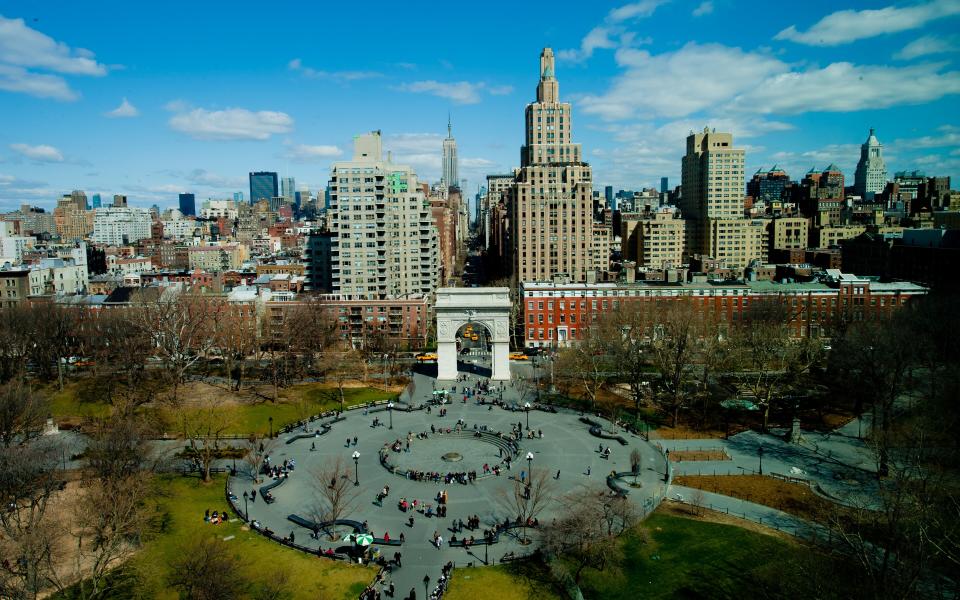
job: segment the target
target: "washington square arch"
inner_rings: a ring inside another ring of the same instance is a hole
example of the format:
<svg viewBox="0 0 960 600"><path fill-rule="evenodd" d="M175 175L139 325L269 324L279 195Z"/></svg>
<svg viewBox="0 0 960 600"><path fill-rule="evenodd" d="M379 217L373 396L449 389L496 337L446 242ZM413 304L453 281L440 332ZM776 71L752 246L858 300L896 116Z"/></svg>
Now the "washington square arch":
<svg viewBox="0 0 960 600"><path fill-rule="evenodd" d="M491 345L492 380L510 380L509 347L509 327L511 304L509 288L503 287L493 288L441 288L436 291L436 300L435 309L437 321L438 363L438 380L454 380L457 376L458 351L456 342L457 334L461 327L470 324L482 325L489 334Z"/></svg>

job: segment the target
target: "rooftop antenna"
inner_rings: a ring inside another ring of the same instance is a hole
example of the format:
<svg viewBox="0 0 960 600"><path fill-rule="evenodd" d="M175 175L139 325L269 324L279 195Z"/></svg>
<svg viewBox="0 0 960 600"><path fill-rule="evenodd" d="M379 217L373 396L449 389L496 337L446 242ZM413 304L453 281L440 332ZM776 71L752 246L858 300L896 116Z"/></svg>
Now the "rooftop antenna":
<svg viewBox="0 0 960 600"><path fill-rule="evenodd" d="M452 139L452 132L451 115L449 109L448 111L448 139Z"/></svg>

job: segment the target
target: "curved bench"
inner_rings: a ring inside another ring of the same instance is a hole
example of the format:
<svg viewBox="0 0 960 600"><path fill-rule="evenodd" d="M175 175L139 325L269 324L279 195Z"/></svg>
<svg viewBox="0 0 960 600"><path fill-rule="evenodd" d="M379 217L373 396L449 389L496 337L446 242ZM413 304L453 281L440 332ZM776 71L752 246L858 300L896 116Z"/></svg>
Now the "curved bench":
<svg viewBox="0 0 960 600"><path fill-rule="evenodd" d="M635 475L633 471L627 471L623 472L613 472L606 477L606 484L616 494L624 497L628 495L630 491L629 486L625 487L621 479L622 477Z"/></svg>
<svg viewBox="0 0 960 600"><path fill-rule="evenodd" d="M286 481L287 477L280 477L279 479L275 480L270 483L259 488L259 492L263 501L269 504L275 501L269 497L267 493L283 484Z"/></svg>
<svg viewBox="0 0 960 600"><path fill-rule="evenodd" d="M340 525L352 528L354 533L366 533L366 529L362 523L354 520L342 519L318 523L295 514L289 514L286 519L317 534L320 530L325 530L336 525ZM402 542L397 539L393 539L387 540L383 538L374 537L373 543L378 545L393 546L401 546Z"/></svg>
<svg viewBox="0 0 960 600"><path fill-rule="evenodd" d="M580 417L580 421L588 425L589 425L589 433L594 436L603 439L617 440L622 445L627 445L630 443L621 436L612 434L605 433L602 428L602 424L594 420L587 417Z"/></svg>
<svg viewBox="0 0 960 600"><path fill-rule="evenodd" d="M489 540L485 538L472 542L469 546L482 545L491 545L499 542L500 534L513 529L523 529L525 525L514 523L509 524L496 524L494 533ZM448 545L452 547L463 547L467 545L466 540L460 539L455 541L448 541ZM536 527L532 525L525 526L530 529L536 529Z"/></svg>

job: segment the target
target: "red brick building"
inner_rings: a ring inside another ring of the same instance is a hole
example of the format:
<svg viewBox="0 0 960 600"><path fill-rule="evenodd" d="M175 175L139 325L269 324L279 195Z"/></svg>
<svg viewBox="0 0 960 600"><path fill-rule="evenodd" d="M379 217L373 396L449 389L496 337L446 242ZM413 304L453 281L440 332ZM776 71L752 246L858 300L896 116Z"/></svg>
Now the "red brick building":
<svg viewBox="0 0 960 600"><path fill-rule="evenodd" d="M524 338L526 347L555 347L583 337L583 330L602 314L643 303L656 305L686 299L722 323L736 324L742 320L752 304L762 300L775 299L788 304L794 317L791 325L796 336L822 336L842 314L850 320L871 320L884 318L913 297L927 293L927 288L910 282L882 282L829 270L823 280L806 283L778 283L774 282L653 284L647 282L582 284L524 283L521 287L523 306Z"/></svg>

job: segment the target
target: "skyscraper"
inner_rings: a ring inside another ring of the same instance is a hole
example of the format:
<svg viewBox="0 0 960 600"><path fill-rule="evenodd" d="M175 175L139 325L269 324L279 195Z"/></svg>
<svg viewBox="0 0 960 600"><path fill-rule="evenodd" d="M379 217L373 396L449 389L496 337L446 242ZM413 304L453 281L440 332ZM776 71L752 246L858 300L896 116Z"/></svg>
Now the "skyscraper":
<svg viewBox="0 0 960 600"><path fill-rule="evenodd" d="M614 195L613 186L607 185L609 186L605 186L604 193L605 200L607 207L613 208L616 204Z"/></svg>
<svg viewBox="0 0 960 600"><path fill-rule="evenodd" d="M669 192L669 181L668 177L661 177L660 182L660 194L664 194Z"/></svg>
<svg viewBox="0 0 960 600"><path fill-rule="evenodd" d="M882 155L882 145L875 136L875 130L871 128L867 139L861 147L861 155L855 171L855 192L865 199L872 199L873 195L883 191L887 182L887 173Z"/></svg>
<svg viewBox="0 0 960 600"><path fill-rule="evenodd" d="M126 195L115 194L113 197L113 207L118 208L123 208L128 206L128 199Z"/></svg>
<svg viewBox="0 0 960 600"><path fill-rule="evenodd" d="M521 165L510 192L510 252L515 282L549 280L554 274L566 274L573 281L585 281L592 265L592 171L589 165L581 161L581 145L572 142L571 104L559 101L559 88L554 69L553 49L545 48L540 55L540 78L536 93L536 101L527 105L525 111L525 143L521 150Z"/></svg>
<svg viewBox="0 0 960 600"><path fill-rule="evenodd" d="M449 115L448 116L448 136L443 142L442 184L445 188L454 187L459 185L458 172L458 162L456 141L452 136L452 127Z"/></svg>
<svg viewBox="0 0 960 600"><path fill-rule="evenodd" d="M102 203L101 196L99 193L95 193L92 197L92 208L97 209L95 208L100 208Z"/></svg>
<svg viewBox="0 0 960 600"><path fill-rule="evenodd" d="M708 235L710 231L720 231L724 228L708 228L708 221L735 219L741 219L744 215L744 170L745 150L733 148L732 133L720 133L705 127L702 133L691 133L686 140L687 151L682 160L682 185L679 205L683 218L688 220L686 229L687 237L686 249L691 254L709 254L710 242Z"/></svg>
<svg viewBox="0 0 960 600"><path fill-rule="evenodd" d="M268 201L279 195L278 176L276 172L249 172L250 199L250 204L255 204L259 201L264 199Z"/></svg>
<svg viewBox="0 0 960 600"><path fill-rule="evenodd" d="M182 214L186 216L196 216L196 212L195 195L192 193L181 193L179 196L179 209Z"/></svg>
<svg viewBox="0 0 960 600"><path fill-rule="evenodd" d="M412 168L382 160L382 143L380 131L354 137L354 160L333 163L329 188L330 193L329 228L334 235L331 250L331 292L357 299L380 299L415 294L430 294L439 283L438 231L432 220L431 210Z"/></svg>

